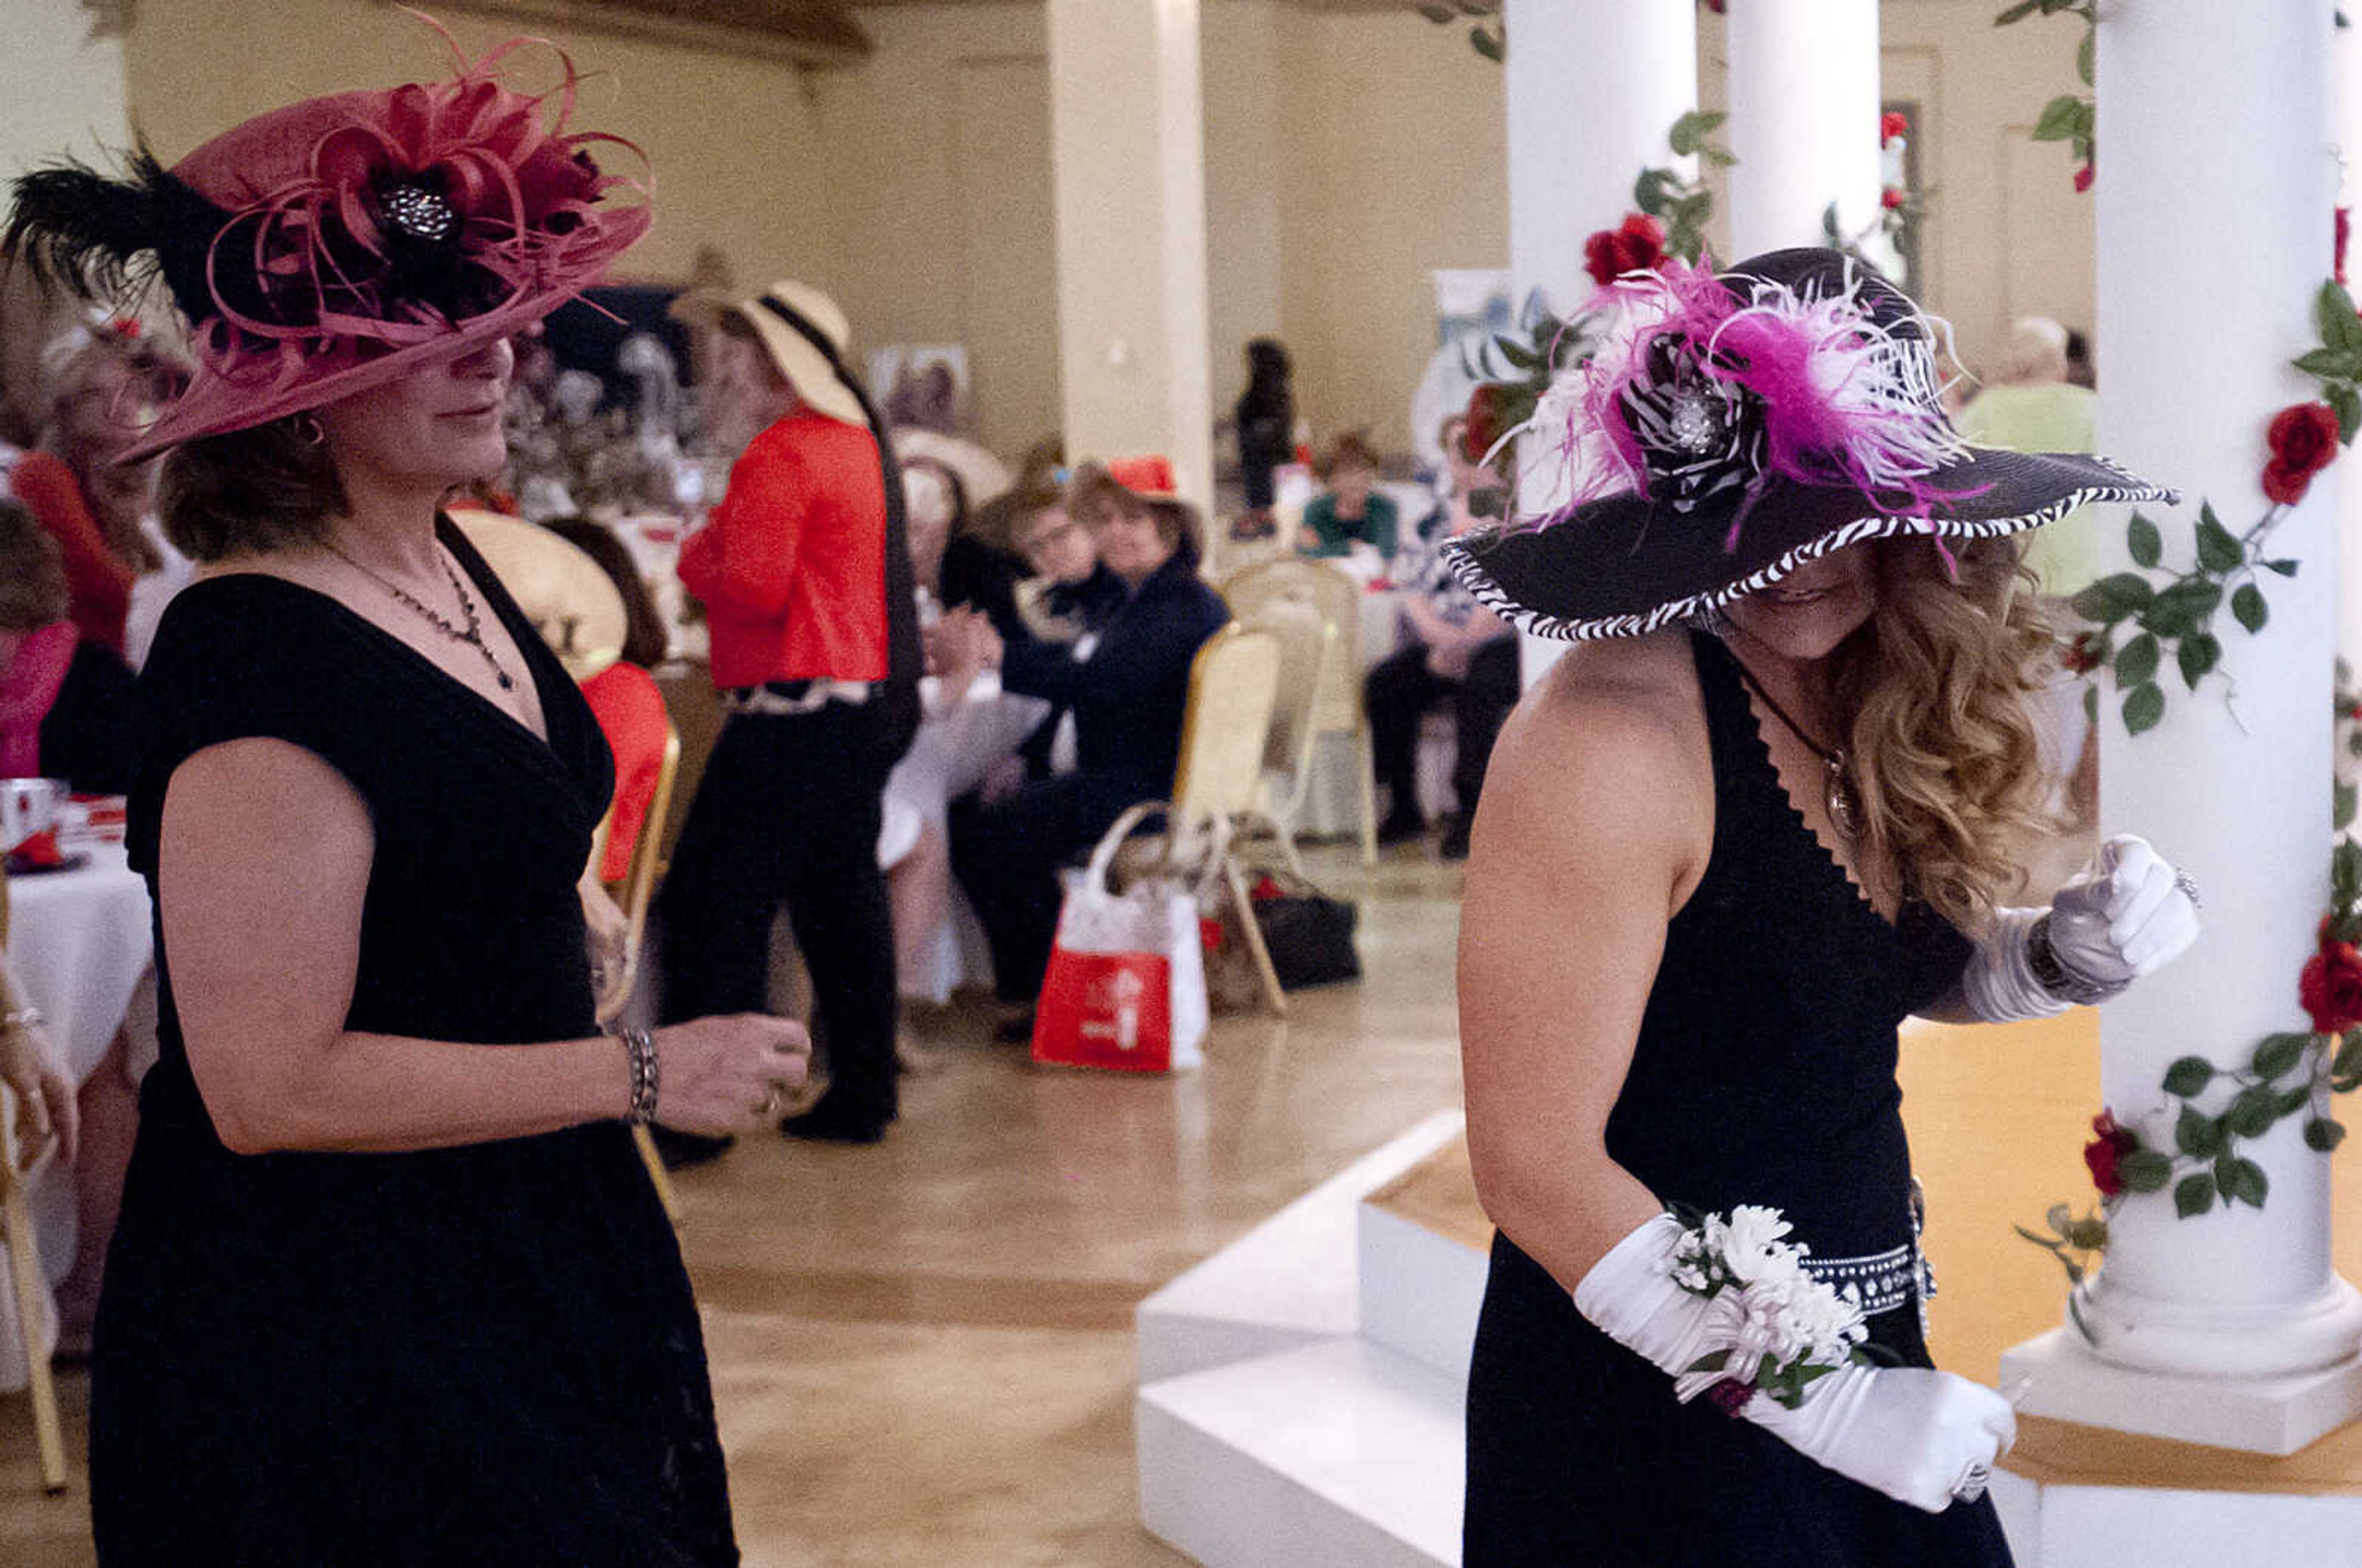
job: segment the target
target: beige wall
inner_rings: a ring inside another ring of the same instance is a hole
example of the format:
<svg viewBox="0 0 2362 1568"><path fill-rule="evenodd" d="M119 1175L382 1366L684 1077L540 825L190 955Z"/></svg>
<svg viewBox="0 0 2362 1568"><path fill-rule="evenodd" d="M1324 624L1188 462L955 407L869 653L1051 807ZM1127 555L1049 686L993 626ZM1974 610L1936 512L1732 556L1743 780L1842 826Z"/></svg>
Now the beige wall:
<svg viewBox="0 0 2362 1568"><path fill-rule="evenodd" d="M720 247L744 284L800 275L839 296L864 343L945 340L969 344L986 438L1010 451L1057 424L1059 381L1046 29L1037 0L885 7L857 13L879 48L862 66L828 72L583 30L553 29L586 72L581 122L640 141L658 174L659 224L626 267L636 277L681 277L702 243ZM1205 0L1203 31L1213 404L1224 414L1243 383L1242 342L1275 332L1296 352L1299 404L1320 436L1366 423L1390 449L1407 449L1406 405L1434 340L1429 269L1504 264L1507 249L1501 73L1458 36L1404 12L1324 14L1267 0ZM1993 29L1987 0L1885 0L1885 92L1920 102L1928 304L1952 319L1972 365L1992 352L2010 315L2038 310L2082 326L2092 319L2090 204L2071 192L2065 151L2024 139L2043 101L2071 85L2072 28L2064 21ZM443 65L432 35L381 0L144 0L124 50L132 119L168 158L248 115L304 93L418 77ZM1701 99L1720 99L1721 25L1701 16ZM458 11L447 19L477 50L524 28Z"/></svg>
<svg viewBox="0 0 2362 1568"><path fill-rule="evenodd" d="M120 41L90 39L91 16L78 0L13 0L7 13L6 101L0 116L0 177L10 176L66 150L86 159L123 142L127 132L125 69Z"/></svg>

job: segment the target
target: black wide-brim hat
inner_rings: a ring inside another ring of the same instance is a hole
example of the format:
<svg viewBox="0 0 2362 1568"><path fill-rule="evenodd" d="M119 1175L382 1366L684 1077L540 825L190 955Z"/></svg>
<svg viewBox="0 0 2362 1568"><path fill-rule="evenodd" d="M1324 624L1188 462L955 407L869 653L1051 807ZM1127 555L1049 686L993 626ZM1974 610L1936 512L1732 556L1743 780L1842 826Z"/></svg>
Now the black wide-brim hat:
<svg viewBox="0 0 2362 1568"><path fill-rule="evenodd" d="M1870 540L1906 536L1972 540L2028 531L2091 502L2176 502L2176 491L2142 480L2103 458L2077 453L2022 453L1967 446L1951 434L1936 399L1931 336L1908 299L1855 258L1816 247L1770 253L1730 268L1718 281L1742 302L1761 297L1765 286L1810 300L1855 299L1866 319L1894 338L1916 340L1930 357L1919 374L1926 419L1938 423L1948 452L1915 480L1916 494L1801 481L1762 463L1762 440L1732 435L1720 447L1723 473L1694 494L1696 462L1675 473L1686 451L1660 451L1669 426L1656 385L1643 385L1618 403L1647 456L1650 491L1600 495L1541 521L1519 521L1468 534L1446 547L1449 562L1466 588L1510 624L1539 635L1568 641L1640 635L1709 614L1781 580L1805 562ZM1745 403L1755 394L1716 389L1717 406L1739 425L1761 417ZM1694 494L1679 497L1680 479L1692 479ZM1683 374L1684 393L1695 380L1694 365Z"/></svg>

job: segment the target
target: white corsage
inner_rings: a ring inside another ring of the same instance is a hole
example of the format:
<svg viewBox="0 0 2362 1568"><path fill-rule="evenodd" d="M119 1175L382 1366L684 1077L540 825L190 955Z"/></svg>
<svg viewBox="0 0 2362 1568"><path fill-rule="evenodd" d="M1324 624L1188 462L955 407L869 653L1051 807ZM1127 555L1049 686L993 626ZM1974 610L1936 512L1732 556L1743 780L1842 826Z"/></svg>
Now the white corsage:
<svg viewBox="0 0 2362 1568"><path fill-rule="evenodd" d="M1739 1205L1727 1216L1675 1214L1685 1231L1662 1266L1676 1286L1709 1303L1675 1385L1676 1398L1685 1403L1705 1394L1718 1408L1734 1416L1759 1392L1793 1409L1800 1407L1812 1382L1853 1362L1871 1359L1858 1349L1868 1337L1862 1312L1804 1267L1807 1247L1784 1242L1792 1228L1776 1209Z"/></svg>

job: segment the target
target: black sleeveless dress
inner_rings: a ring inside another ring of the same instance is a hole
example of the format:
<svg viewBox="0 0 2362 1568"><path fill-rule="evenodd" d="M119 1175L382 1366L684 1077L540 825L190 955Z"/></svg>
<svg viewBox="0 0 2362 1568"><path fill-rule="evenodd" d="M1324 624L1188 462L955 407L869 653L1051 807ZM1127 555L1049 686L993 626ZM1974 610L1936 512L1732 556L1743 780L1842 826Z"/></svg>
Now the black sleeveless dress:
<svg viewBox="0 0 2362 1568"><path fill-rule="evenodd" d="M231 1154L219 1141L190 1072L159 924L160 1061L142 1086L141 1121L96 1322L91 1419L93 1516L101 1564L705 1566L737 1562L698 1319L672 1232L621 1122L446 1150L383 1154ZM316 592L259 574L193 584L167 610L142 681L154 731L129 806L129 856L154 890L164 789L178 764L201 747L249 735L287 739L329 761L366 801L376 834L348 1027L495 1048L595 1033L577 879L612 787L612 757L581 696L465 539L446 522L441 536L523 651L546 718L547 744L366 619Z"/></svg>
<svg viewBox="0 0 2362 1568"><path fill-rule="evenodd" d="M1733 657L1713 637L1693 635L1715 769L1716 819L1709 866L1691 899L1672 920L1626 1083L1606 1127L1608 1154L1661 1199L1712 1212L1749 1203L1782 1209L1817 1274L1858 1293L1874 1342L1909 1364L1930 1365L1919 1315L1923 1268L1916 1248L1897 1070L1899 1022L1957 981L1970 951L1965 937L1922 903L1909 902L1891 925L1860 895L1790 802L1760 737ZM1706 1400L1677 1404L1672 1378L1581 1318L1568 1291L1507 1238L1496 1234L1469 1379L1465 1568L2005 1568L2011 1557L1989 1500L1926 1515L1821 1466L1752 1424L1723 1416Z"/></svg>

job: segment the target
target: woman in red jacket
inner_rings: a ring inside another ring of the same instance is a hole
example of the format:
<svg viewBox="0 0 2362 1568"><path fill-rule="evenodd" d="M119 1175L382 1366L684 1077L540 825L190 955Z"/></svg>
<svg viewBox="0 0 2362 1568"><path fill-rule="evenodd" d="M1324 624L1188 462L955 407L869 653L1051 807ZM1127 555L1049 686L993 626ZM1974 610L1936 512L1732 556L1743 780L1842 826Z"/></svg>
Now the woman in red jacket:
<svg viewBox="0 0 2362 1568"><path fill-rule="evenodd" d="M780 1123L787 1135L855 1143L876 1143L897 1114L894 1054L898 1006L890 904L876 854L884 784L909 737L900 715L898 635L911 623L908 562L889 509L885 458L840 358L848 333L835 304L817 291L784 282L759 298L733 304L717 320L763 427L733 469L726 495L683 548L679 575L707 609L712 676L730 713L693 801L659 900L666 1016L697 1016L727 999L731 1010L764 1010L770 926L784 904L810 973L830 1062L831 1089L812 1109ZM658 1139L669 1161L680 1165L718 1154L724 1142L672 1135ZM889 606L901 594L900 624Z"/></svg>

